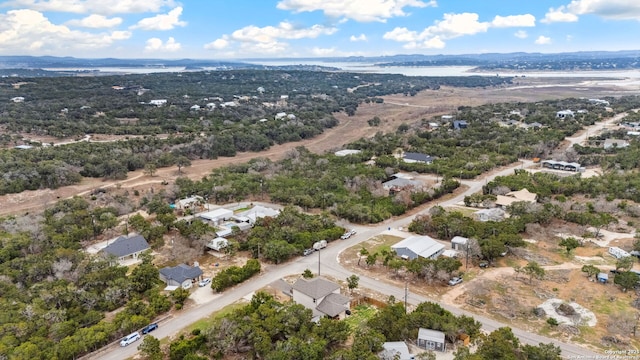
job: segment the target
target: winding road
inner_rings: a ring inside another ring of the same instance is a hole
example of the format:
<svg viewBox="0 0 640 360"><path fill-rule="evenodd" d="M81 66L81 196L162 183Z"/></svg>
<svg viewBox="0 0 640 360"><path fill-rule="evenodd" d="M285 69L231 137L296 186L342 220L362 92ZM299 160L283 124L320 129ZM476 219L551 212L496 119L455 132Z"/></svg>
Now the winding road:
<svg viewBox="0 0 640 360"><path fill-rule="evenodd" d="M174 316L160 322L160 327L151 334L157 338L173 337L188 326L209 315L267 286L276 280L295 274L300 274L306 269L318 269L319 260L321 275L327 275L337 279L344 279L353 274L339 264L339 256L344 250L381 233L390 228L407 228L414 215L410 215L370 226L348 225L357 230L357 234L346 240L338 240L331 243L316 256L301 257L282 265L266 265L260 275L223 293L212 298L209 302L178 312ZM482 323L483 330L490 332L498 328L507 326L512 328L514 334L525 344L553 343L561 348L563 357L576 358L596 358L603 355L579 345L563 342L526 331L517 327L460 309L414 293L409 292L407 298L408 304L415 305L427 301L438 302L442 307L456 315L464 314L472 317ZM515 169L529 167L533 162L523 160L487 175L471 180L463 180L462 184L467 187L465 191L437 204L443 206L449 206L463 201L464 197L480 191L483 185L497 177L511 175ZM119 360L133 357L137 352L138 342L123 348L116 342L82 358L85 359ZM400 299L405 298L405 289L368 277L360 275L359 287L366 288ZM578 134L567 139L570 145L584 141L589 133L594 134L609 125L622 119L626 114L620 114L589 127ZM420 209L420 213L427 212L431 206L427 204Z"/></svg>

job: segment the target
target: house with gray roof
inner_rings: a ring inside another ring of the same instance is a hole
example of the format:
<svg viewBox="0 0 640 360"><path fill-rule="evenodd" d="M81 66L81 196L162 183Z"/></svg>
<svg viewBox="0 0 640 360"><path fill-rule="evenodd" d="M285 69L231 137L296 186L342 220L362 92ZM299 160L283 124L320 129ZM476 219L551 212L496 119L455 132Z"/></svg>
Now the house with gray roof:
<svg viewBox="0 0 640 360"><path fill-rule="evenodd" d="M330 318L343 319L349 310L350 306L350 298L340 294L340 287L338 284L323 278L318 277L309 280L302 278L298 279L292 286L292 298L294 302L312 310L314 321L318 320L322 316L326 316Z"/></svg>
<svg viewBox="0 0 640 360"><path fill-rule="evenodd" d="M108 256L114 256L119 262L127 259L132 259L137 260L140 254L145 251L150 249L150 246L143 236L136 234L131 234L127 236L121 236L117 238L112 242L102 249L102 252Z"/></svg>
<svg viewBox="0 0 640 360"><path fill-rule="evenodd" d="M418 334L417 345L421 348L428 350L444 352L446 351L445 335L443 332L429 329L419 328Z"/></svg>
<svg viewBox="0 0 640 360"><path fill-rule="evenodd" d="M410 354L409 349L407 345L404 341L395 341L393 342L387 342L383 343L383 351L378 354L378 357L383 360L391 359L404 360L412 360L416 357Z"/></svg>
<svg viewBox="0 0 640 360"><path fill-rule="evenodd" d="M435 259L443 253L445 249L445 246L441 244L434 239L428 236L411 236L391 246L391 249L395 251L397 255L406 260L412 260L420 257L430 259Z"/></svg>
<svg viewBox="0 0 640 360"><path fill-rule="evenodd" d="M434 158L428 155L422 153L410 152L405 152L403 155L403 161L409 163L421 163L430 164L433 162Z"/></svg>
<svg viewBox="0 0 640 360"><path fill-rule="evenodd" d="M198 281L203 274L203 272L199 266L190 266L185 264L181 264L174 267L166 267L159 270L159 275L161 280L166 283L168 287L176 287L180 286L185 289L189 289L194 282Z"/></svg>

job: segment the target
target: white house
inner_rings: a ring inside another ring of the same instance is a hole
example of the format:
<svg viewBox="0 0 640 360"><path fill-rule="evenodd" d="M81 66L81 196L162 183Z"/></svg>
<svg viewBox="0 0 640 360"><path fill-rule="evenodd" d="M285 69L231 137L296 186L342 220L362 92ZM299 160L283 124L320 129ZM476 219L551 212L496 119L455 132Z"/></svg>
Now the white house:
<svg viewBox="0 0 640 360"><path fill-rule="evenodd" d="M252 224L255 223L258 218L271 217L276 217L280 214L280 210L262 206L260 205L256 205L253 207L245 211L238 213L235 218L247 218L248 222Z"/></svg>
<svg viewBox="0 0 640 360"><path fill-rule="evenodd" d="M477 211L474 213L478 221L484 222L491 221L500 221L504 219L506 213L503 209L499 208L491 208L487 209L484 209Z"/></svg>
<svg viewBox="0 0 640 360"><path fill-rule="evenodd" d="M621 149L630 146L629 142L625 140L621 139L606 139L603 145L604 149L618 148Z"/></svg>
<svg viewBox="0 0 640 360"><path fill-rule="evenodd" d="M345 156L357 154L361 153L361 150L345 149L344 150L340 150L335 152L334 155L342 157L343 156Z"/></svg>
<svg viewBox="0 0 640 360"><path fill-rule="evenodd" d="M200 110L200 106L196 104L196 105L191 106L190 109L192 111L198 111Z"/></svg>
<svg viewBox="0 0 640 360"><path fill-rule="evenodd" d="M383 343L383 350L378 355L381 359L413 360L414 356L410 354L409 349L406 343L402 341L395 342L387 342Z"/></svg>
<svg viewBox="0 0 640 360"><path fill-rule="evenodd" d="M608 252L617 259L618 259L631 256L631 254L624 250L618 247L609 247Z"/></svg>
<svg viewBox="0 0 640 360"><path fill-rule="evenodd" d="M21 96L17 96L19 97L14 97L9 100L13 102L15 103L19 103L24 102L25 98Z"/></svg>
<svg viewBox="0 0 640 360"><path fill-rule="evenodd" d="M451 243L451 248L455 250L466 250L468 245L469 239L465 237L460 236L456 236L452 238Z"/></svg>
<svg viewBox="0 0 640 360"><path fill-rule="evenodd" d="M281 112L277 113L274 117L275 120L279 120L284 118L288 115L284 112Z"/></svg>
<svg viewBox="0 0 640 360"><path fill-rule="evenodd" d="M165 99L154 99L156 100L151 100L150 99L149 104L157 106L162 106L166 104L167 102L167 100Z"/></svg>
<svg viewBox="0 0 640 360"><path fill-rule="evenodd" d="M412 260L420 257L430 259L435 259L444 252L445 246L441 244L434 239L428 236L411 236L391 246L391 249L395 251L397 255L406 260Z"/></svg>
<svg viewBox="0 0 640 360"><path fill-rule="evenodd" d="M318 320L322 316L339 319L345 318L350 307L350 299L340 294L340 286L336 283L330 281L320 277L307 280L303 278L298 279L292 287L292 298L294 302L312 310L314 321Z"/></svg>
<svg viewBox="0 0 640 360"><path fill-rule="evenodd" d="M556 113L556 117L562 119L570 117L574 117L574 112L571 110L561 110Z"/></svg>
<svg viewBox="0 0 640 360"><path fill-rule="evenodd" d="M234 215L233 211L225 208L217 208L219 209L212 210L204 213L198 214L198 217L205 220L213 222L214 224L218 224L223 221L229 219Z"/></svg>
<svg viewBox="0 0 640 360"><path fill-rule="evenodd" d="M417 345L421 348L428 350L444 352L446 351L445 335L443 332L424 328L419 328L417 343Z"/></svg>
<svg viewBox="0 0 640 360"><path fill-rule="evenodd" d="M175 204L176 208L181 209L185 209L197 207L199 204L203 204L204 203L204 199L200 196L195 195L197 196L192 196L187 198L178 200Z"/></svg>
<svg viewBox="0 0 640 360"><path fill-rule="evenodd" d="M221 251L228 246L228 241L226 238L222 237L217 237L213 239L205 246L208 248L215 251Z"/></svg>

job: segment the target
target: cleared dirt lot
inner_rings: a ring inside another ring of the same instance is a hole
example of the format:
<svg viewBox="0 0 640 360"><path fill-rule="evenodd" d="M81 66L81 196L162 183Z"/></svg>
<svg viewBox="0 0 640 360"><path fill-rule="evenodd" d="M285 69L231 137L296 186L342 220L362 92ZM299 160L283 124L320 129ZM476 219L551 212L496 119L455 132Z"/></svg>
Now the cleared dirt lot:
<svg viewBox="0 0 640 360"><path fill-rule="evenodd" d="M239 162L244 162L256 157L265 157L275 161L281 159L287 151L298 146L304 146L315 153L322 153L340 148L344 145L363 137L369 137L378 132L395 131L400 124L415 124L432 117L451 113L461 106L475 106L488 103L509 102L528 102L571 97L593 97L618 96L634 93L640 88L640 84L624 79L615 80L576 78L516 78L513 85L493 88L477 89L444 87L438 90L426 90L414 96L393 95L384 97L384 104L362 104L355 115L350 117L343 113L334 114L340 122L338 126L313 139L273 146L269 150L259 153L240 153L232 158L221 158L213 160L195 160L190 167L183 169L183 175L195 179L199 179L208 174L212 169ZM21 214L40 209L53 202L76 195L84 195L96 189L117 186L124 188L147 189L151 187L161 188L163 182L172 183L178 175L176 167L158 169L155 177L145 176L141 170L129 173L128 179L119 181L85 178L80 184L52 190L44 189L0 196L0 200L4 205L0 210L0 215ZM380 126L372 127L366 123L376 115L382 120ZM102 141L115 140L115 137L96 136L96 140ZM46 142L66 142L74 139L55 140L51 139L40 139Z"/></svg>

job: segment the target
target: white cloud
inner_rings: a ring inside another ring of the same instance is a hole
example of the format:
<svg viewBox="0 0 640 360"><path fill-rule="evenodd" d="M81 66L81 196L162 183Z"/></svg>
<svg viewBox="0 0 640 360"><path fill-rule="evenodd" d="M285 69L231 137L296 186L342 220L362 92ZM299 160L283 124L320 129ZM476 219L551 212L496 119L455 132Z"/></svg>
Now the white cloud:
<svg viewBox="0 0 640 360"><path fill-rule="evenodd" d="M160 14L153 17L141 19L137 24L130 27L131 29L154 30L170 30L178 26L183 27L187 25L187 23L178 19L182 13L183 9L182 7L176 7L170 11L166 14Z"/></svg>
<svg viewBox="0 0 640 360"><path fill-rule="evenodd" d="M154 12L159 12L162 8L175 6L174 0L8 0L2 5L41 11L99 14L103 15Z"/></svg>
<svg viewBox="0 0 640 360"><path fill-rule="evenodd" d="M410 30L404 27L398 27L382 35L384 39L407 43L403 46L408 49L433 48L444 48L446 44L445 41L463 36L469 36L486 32L491 28L522 27L530 27L535 26L535 17L531 14L503 16L497 16L490 22L480 22L478 13L445 13L442 20L435 21L433 25L426 28L421 32ZM515 36L522 35L526 36L526 32L517 32Z"/></svg>
<svg viewBox="0 0 640 360"><path fill-rule="evenodd" d="M350 40L350 41L354 42L363 41L367 41L367 38L365 34L360 34L359 36L351 35Z"/></svg>
<svg viewBox="0 0 640 360"><path fill-rule="evenodd" d="M633 20L640 20L640 3L636 0L574 0L565 7L571 14L580 15L591 14L610 19Z"/></svg>
<svg viewBox="0 0 640 360"><path fill-rule="evenodd" d="M527 32L523 30L520 30L515 33L514 34L515 37L522 39L524 39L528 37L528 33Z"/></svg>
<svg viewBox="0 0 640 360"><path fill-rule="evenodd" d="M145 52L173 52L177 51L181 49L181 44L176 42L173 37L169 37L165 44L161 39L157 38L151 38L146 41Z"/></svg>
<svg viewBox="0 0 640 360"><path fill-rule="evenodd" d="M102 15L93 14L81 19L76 19L68 21L66 24L72 26L90 28L109 28L118 26L122 23L123 19L119 17L109 18Z"/></svg>
<svg viewBox="0 0 640 360"><path fill-rule="evenodd" d="M43 54L72 54L85 52L92 49L104 48L113 44L117 41L131 38L131 33L127 31L116 31L95 33L73 30L64 25L57 25L52 23L40 12L27 9L9 11L5 14L0 14L0 53L9 54L23 53L25 52Z"/></svg>
<svg viewBox="0 0 640 360"><path fill-rule="evenodd" d="M413 7L422 8L430 6L433 7L438 6L435 0L426 1L416 0L281 0L277 5L277 9L292 11L296 13L305 12L321 11L329 17L338 18L342 17L354 20L360 22L385 22L390 18L410 15L404 11L404 7Z"/></svg>
<svg viewBox="0 0 640 360"><path fill-rule="evenodd" d="M321 25L314 25L309 28L297 28L292 24L288 22L282 22L276 26L270 26L262 27L250 26L234 31L229 37L233 40L241 42L264 43L269 43L274 41L277 39L292 39L315 38L321 35L330 35L336 32L338 30L333 27L325 27Z"/></svg>
<svg viewBox="0 0 640 360"><path fill-rule="evenodd" d="M545 14L545 18L540 21L544 23L563 22L574 22L578 21L578 16L572 13L566 12L566 7L562 6L556 9L551 7L548 12Z"/></svg>
<svg viewBox="0 0 640 360"><path fill-rule="evenodd" d="M500 16L495 16L494 20L491 22L492 27L496 27L500 28L507 27L535 27L535 17L529 13L524 15Z"/></svg>
<svg viewBox="0 0 640 360"><path fill-rule="evenodd" d="M230 43L226 37L225 37L214 40L213 42L212 42L205 44L204 48L208 50L219 50L224 49L228 47Z"/></svg>
<svg viewBox="0 0 640 360"><path fill-rule="evenodd" d="M551 38L543 36L539 36L535 41L534 43L538 45L546 45L551 43Z"/></svg>
<svg viewBox="0 0 640 360"><path fill-rule="evenodd" d="M335 48L322 48L314 47L311 51L313 55L318 56L328 56L334 54L335 54L336 50Z"/></svg>

